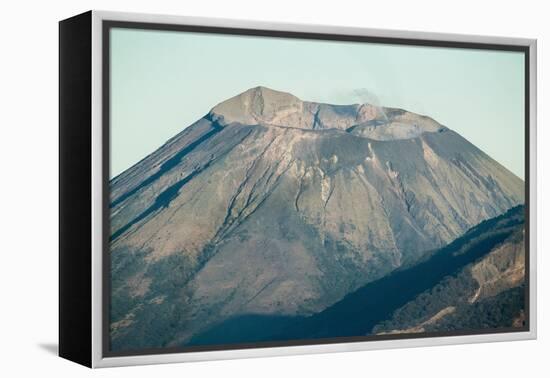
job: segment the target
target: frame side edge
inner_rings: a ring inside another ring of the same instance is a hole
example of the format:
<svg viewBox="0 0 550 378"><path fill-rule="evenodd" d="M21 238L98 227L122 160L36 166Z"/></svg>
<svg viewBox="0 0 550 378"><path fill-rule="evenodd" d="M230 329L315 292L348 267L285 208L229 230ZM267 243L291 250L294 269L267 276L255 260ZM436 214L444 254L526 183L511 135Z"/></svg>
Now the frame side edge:
<svg viewBox="0 0 550 378"><path fill-rule="evenodd" d="M91 140L91 11L59 22L59 356L80 364L91 367L91 258L90 234L91 230L90 198Z"/></svg>
<svg viewBox="0 0 550 378"><path fill-rule="evenodd" d="M529 110L529 139L528 143L529 147L529 193L530 220L529 251L529 286L530 290L529 295L529 315L530 335L532 339L537 339L537 235L537 228L538 224L537 219L537 182L537 98L537 79L538 75L537 70L537 40L532 38L529 42Z"/></svg>

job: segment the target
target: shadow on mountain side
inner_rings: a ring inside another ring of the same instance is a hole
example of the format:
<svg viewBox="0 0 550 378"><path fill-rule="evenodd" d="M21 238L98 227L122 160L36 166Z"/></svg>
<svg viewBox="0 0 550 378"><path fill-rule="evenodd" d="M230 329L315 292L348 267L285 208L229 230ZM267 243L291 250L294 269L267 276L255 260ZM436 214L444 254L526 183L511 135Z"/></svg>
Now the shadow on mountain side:
<svg viewBox="0 0 550 378"><path fill-rule="evenodd" d="M484 256L505 240L524 223L524 206L517 206L502 215L483 222L467 231L464 235L431 255L413 267L398 270L383 278L372 282L345 297L339 302L319 313L308 317L300 317L245 315L231 318L194 337L187 345L200 345L246 343L252 342L345 337L366 335L372 332L373 327L380 322L391 318L393 312L423 292L432 288L444 278L457 273L460 269Z"/></svg>
<svg viewBox="0 0 550 378"><path fill-rule="evenodd" d="M483 222L471 229L462 236L432 255L429 259L405 270L399 270L379 280L370 283L348 295L341 301L321 312L291 325L278 336L281 339L325 338L367 335L376 324L391 317L394 311L413 299L418 295L434 286L445 277L457 273L460 269L484 256L508 237L524 223L524 206L520 205L511 209L502 215Z"/></svg>
<svg viewBox="0 0 550 378"><path fill-rule="evenodd" d="M274 340L276 335L280 333L291 324L302 319L301 317L261 315L252 315L247 315L239 316L228 319L219 324L214 326L202 333L197 335L186 345L191 346L219 344L248 343Z"/></svg>

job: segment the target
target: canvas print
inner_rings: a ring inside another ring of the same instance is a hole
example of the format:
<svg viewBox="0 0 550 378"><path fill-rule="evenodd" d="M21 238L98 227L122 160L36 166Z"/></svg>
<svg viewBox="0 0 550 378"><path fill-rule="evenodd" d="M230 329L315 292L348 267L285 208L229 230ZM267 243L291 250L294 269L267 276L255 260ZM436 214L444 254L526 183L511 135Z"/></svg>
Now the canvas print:
<svg viewBox="0 0 550 378"><path fill-rule="evenodd" d="M108 338L111 353L198 350L367 340L525 330L527 320L525 224L525 60L522 52L486 49L403 45L395 43L351 42L112 27L109 31L109 191L110 210Z"/></svg>

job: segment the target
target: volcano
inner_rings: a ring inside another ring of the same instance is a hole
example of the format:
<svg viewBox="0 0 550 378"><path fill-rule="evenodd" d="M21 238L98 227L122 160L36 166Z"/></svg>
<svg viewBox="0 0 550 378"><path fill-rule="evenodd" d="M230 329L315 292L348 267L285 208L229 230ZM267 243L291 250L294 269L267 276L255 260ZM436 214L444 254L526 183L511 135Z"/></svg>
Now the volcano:
<svg viewBox="0 0 550 378"><path fill-rule="evenodd" d="M429 117L398 109L364 104L334 105L303 101L291 94L258 86L214 106L210 112L110 182L111 235L110 244L111 274L110 334L112 350L182 346L199 333L229 318L248 315L275 316L280 319L310 316L323 311L357 289L404 266L412 266L430 252L448 244L482 222L524 203L524 182L457 133Z"/></svg>

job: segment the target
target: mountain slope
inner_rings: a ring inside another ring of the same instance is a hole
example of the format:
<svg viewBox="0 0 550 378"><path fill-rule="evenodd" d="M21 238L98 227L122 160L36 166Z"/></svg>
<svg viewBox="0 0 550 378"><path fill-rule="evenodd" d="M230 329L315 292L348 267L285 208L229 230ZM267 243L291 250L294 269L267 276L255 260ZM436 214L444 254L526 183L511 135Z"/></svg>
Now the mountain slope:
<svg viewBox="0 0 550 378"><path fill-rule="evenodd" d="M398 269L387 276L366 285L325 310L310 317L274 317L246 315L232 318L218 324L193 338L191 345L223 344L304 339L317 339L380 334L406 334L428 332L513 327L521 327L525 309L524 286L525 262L523 206L518 206L503 215L481 223L447 246L432 252L412 267Z"/></svg>
<svg viewBox="0 0 550 378"><path fill-rule="evenodd" d="M216 106L208 114L111 182L112 349L179 345L221 320L244 314L306 316L319 312L368 282L378 279L404 264L413 263L427 251L445 245L481 221L501 214L524 200L523 182L459 135L427 117L400 110L364 105L335 106L301 101L290 94L257 87Z"/></svg>
<svg viewBox="0 0 550 378"><path fill-rule="evenodd" d="M524 238L524 206L517 206L503 215L481 223L447 246L427 256L412 267L397 270L382 278L368 284L347 296L339 302L319 313L307 318L298 320L279 333L270 335L273 339L287 340L343 337L390 333L415 333L431 331L475 329L485 323L486 327L510 327L524 306L523 291L525 261ZM503 293L500 299L511 311L507 318L501 318L490 323L492 313L485 308L485 313L478 311L478 307L490 302L496 310L500 302L494 299ZM515 290L510 301L511 288ZM478 314L473 320L471 313Z"/></svg>

